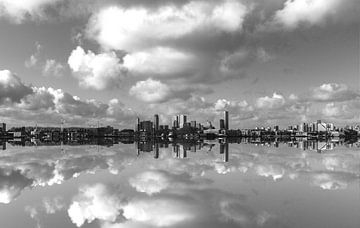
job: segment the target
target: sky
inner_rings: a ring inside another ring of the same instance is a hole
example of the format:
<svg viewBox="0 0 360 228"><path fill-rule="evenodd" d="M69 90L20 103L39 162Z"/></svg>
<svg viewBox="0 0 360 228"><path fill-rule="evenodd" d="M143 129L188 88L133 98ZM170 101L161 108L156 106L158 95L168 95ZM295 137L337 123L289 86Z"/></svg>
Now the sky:
<svg viewBox="0 0 360 228"><path fill-rule="evenodd" d="M0 122L6 122L9 126L36 125L58 126L63 122L69 126L111 125L118 128L133 128L137 115L142 119L150 119L158 112L162 124L170 124L174 115L187 114L189 119L205 123L208 119L217 127L224 110L230 111L230 127L235 129L262 126L284 126L315 121L319 119L341 126L360 124L360 103L359 42L360 5L358 0L107 0L26 0L0 0Z"/></svg>

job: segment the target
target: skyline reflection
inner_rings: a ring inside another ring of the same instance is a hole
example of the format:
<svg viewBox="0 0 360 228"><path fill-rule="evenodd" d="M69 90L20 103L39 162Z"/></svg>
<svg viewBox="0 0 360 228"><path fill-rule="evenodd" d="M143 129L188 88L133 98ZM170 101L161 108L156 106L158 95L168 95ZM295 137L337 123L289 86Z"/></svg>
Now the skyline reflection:
<svg viewBox="0 0 360 228"><path fill-rule="evenodd" d="M357 227L358 221L353 217L355 205L359 196L360 168L360 156L357 142L333 141L310 141L272 142L217 139L219 140L149 141L129 143L112 142L110 147L106 144L76 144L48 145L39 143L35 146L6 143L7 149L0 152L0 217L11 227L24 227L25 221L35 227L55 227L61 223L65 227L99 227L103 228L126 227L295 227L304 227L310 224L318 224L329 227L344 224L348 227ZM340 220L327 219L331 213L325 213L318 218L305 214L307 220L297 218L295 213L303 207L310 207L314 201L327 208L336 201L344 211L339 214ZM19 211L20 220L16 221L6 218L7 212L12 210ZM302 203L297 203L300 191Z"/></svg>

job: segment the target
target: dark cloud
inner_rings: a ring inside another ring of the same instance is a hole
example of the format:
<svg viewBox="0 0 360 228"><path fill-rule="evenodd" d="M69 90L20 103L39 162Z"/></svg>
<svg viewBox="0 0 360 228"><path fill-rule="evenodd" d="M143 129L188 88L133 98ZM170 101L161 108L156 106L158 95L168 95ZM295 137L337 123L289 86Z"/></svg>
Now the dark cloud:
<svg viewBox="0 0 360 228"><path fill-rule="evenodd" d="M4 70L0 71L0 104L9 103L20 103L21 99L28 95L33 93L33 91L30 87L25 85L20 79L20 78L15 75L9 71L7 70Z"/></svg>

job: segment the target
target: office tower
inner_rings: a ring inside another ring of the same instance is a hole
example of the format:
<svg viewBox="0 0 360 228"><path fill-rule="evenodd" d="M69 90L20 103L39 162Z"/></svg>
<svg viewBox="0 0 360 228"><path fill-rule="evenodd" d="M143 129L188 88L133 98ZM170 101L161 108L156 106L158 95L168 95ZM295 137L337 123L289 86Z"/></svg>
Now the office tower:
<svg viewBox="0 0 360 228"><path fill-rule="evenodd" d="M220 127L221 131L223 129L225 129L225 123L224 119L220 119Z"/></svg>
<svg viewBox="0 0 360 228"><path fill-rule="evenodd" d="M155 150L154 158L157 159L159 158L159 145L157 142L155 145L154 152Z"/></svg>
<svg viewBox="0 0 360 228"><path fill-rule="evenodd" d="M225 144L221 143L223 144L220 144L220 154L224 154L225 150Z"/></svg>
<svg viewBox="0 0 360 228"><path fill-rule="evenodd" d="M229 144L227 143L224 144L224 149L223 160L224 162L228 162L229 160Z"/></svg>
<svg viewBox="0 0 360 228"><path fill-rule="evenodd" d="M154 116L154 130L157 131L159 130L159 116L160 115L156 114Z"/></svg>
<svg viewBox="0 0 360 228"><path fill-rule="evenodd" d="M224 116L225 126L225 130L229 130L229 115L228 111L224 111Z"/></svg>
<svg viewBox="0 0 360 228"><path fill-rule="evenodd" d="M6 132L6 123L1 123L1 126L0 127L2 132Z"/></svg>
<svg viewBox="0 0 360 228"><path fill-rule="evenodd" d="M174 116L174 120L173 125L174 128L179 128L179 116L177 115L178 116Z"/></svg>
<svg viewBox="0 0 360 228"><path fill-rule="evenodd" d="M139 132L140 130L140 118L137 118L135 128L135 132Z"/></svg>
<svg viewBox="0 0 360 228"><path fill-rule="evenodd" d="M180 115L179 127L181 128L185 127L183 126L186 125L187 121L187 116L185 115Z"/></svg>
<svg viewBox="0 0 360 228"><path fill-rule="evenodd" d="M196 128L196 121L192 121L191 120L190 125L192 128Z"/></svg>
<svg viewBox="0 0 360 228"><path fill-rule="evenodd" d="M141 131L148 132L152 132L153 127L153 123L150 121L141 121L140 124L140 126L139 130Z"/></svg>

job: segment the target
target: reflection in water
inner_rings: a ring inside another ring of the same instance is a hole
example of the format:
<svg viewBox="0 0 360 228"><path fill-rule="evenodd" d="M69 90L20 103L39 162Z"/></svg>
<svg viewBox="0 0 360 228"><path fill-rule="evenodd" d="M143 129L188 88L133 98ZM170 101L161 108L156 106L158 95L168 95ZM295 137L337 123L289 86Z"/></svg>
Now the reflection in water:
<svg viewBox="0 0 360 228"><path fill-rule="evenodd" d="M165 141L144 141L120 143L113 139L106 139L96 143L82 144L81 142L56 146L38 142L36 147L27 141L24 148L13 142L6 143L7 149L0 154L0 217L13 227L26 227L21 221L10 221L4 213L14 206L16 211L21 211L38 227L100 227L105 228L128 227L308 227L318 223L316 227L358 227L357 217L352 217L354 211L354 203L359 195L360 165L360 156L357 142L329 141L325 142L315 141L261 141L257 139L236 139ZM315 202L325 208L336 202L343 210L338 216L338 221L334 221L327 211L317 219L306 213L301 216L295 215L305 204L310 211ZM302 203L280 204L283 200L295 202L302 195ZM327 196L325 202L318 191Z"/></svg>

